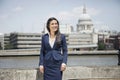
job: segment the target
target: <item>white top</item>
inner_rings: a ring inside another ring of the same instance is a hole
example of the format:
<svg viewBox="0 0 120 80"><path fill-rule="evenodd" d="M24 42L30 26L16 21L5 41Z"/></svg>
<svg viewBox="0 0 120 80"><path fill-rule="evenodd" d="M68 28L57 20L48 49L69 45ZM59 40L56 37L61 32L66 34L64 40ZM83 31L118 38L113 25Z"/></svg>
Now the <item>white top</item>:
<svg viewBox="0 0 120 80"><path fill-rule="evenodd" d="M54 38L50 38L50 33L49 35L49 43L51 47L52 48L53 48L55 41L56 37Z"/></svg>

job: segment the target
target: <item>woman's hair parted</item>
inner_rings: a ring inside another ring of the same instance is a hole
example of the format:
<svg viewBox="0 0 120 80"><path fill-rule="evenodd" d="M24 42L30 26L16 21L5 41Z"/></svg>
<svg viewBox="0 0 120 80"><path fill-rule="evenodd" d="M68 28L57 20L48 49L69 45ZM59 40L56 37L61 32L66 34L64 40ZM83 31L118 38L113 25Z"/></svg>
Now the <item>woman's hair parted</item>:
<svg viewBox="0 0 120 80"><path fill-rule="evenodd" d="M50 23L52 20L56 20L58 25L58 28L56 32L55 31L56 38L56 42L58 46L61 44L61 34L59 30L59 22L56 18L52 17L50 18L49 18L47 22L46 27L49 33L50 33Z"/></svg>

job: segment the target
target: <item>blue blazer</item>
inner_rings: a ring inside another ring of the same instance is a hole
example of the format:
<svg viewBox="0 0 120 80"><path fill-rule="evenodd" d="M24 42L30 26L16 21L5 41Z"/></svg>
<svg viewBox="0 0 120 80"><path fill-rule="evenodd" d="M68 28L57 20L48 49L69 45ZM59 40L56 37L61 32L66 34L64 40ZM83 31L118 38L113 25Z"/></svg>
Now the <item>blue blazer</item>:
<svg viewBox="0 0 120 80"><path fill-rule="evenodd" d="M42 65L44 65L44 59L46 54L49 54L50 51L53 51L53 53L59 52L60 52L61 56L62 54L63 59L62 57L62 63L68 64L67 63L67 55L68 57L67 51L68 53L67 46L66 39L64 34L61 34L61 42L60 46L57 46L56 41L56 39L54 44L52 49L49 43L49 36L50 35L46 34L42 36L41 47L40 53L39 66ZM61 57L53 56L59 59ZM61 53L61 52L62 52L63 53ZM55 54L53 54L53 55L54 55Z"/></svg>

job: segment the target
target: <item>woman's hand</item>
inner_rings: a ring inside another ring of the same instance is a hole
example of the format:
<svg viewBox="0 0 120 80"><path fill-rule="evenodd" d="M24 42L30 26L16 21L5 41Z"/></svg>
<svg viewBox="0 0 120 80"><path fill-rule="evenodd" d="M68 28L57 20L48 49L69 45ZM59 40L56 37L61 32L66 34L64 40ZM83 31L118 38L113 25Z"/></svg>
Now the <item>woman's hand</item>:
<svg viewBox="0 0 120 80"><path fill-rule="evenodd" d="M39 68L41 73L44 73L44 67L41 65Z"/></svg>
<svg viewBox="0 0 120 80"><path fill-rule="evenodd" d="M66 69L66 65L67 64L63 63L61 65L61 71L64 71Z"/></svg>

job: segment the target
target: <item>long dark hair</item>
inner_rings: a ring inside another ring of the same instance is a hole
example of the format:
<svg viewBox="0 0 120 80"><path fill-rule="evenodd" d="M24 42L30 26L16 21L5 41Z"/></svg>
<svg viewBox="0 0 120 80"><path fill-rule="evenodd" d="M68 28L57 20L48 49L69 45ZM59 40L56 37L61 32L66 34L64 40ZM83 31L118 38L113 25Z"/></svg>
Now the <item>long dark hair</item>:
<svg viewBox="0 0 120 80"><path fill-rule="evenodd" d="M56 37L56 42L58 46L61 44L61 34L59 28L59 22L56 18L52 17L50 18L49 18L47 22L46 27L49 33L50 33L50 23L52 20L56 20L58 25L58 29L55 33Z"/></svg>

